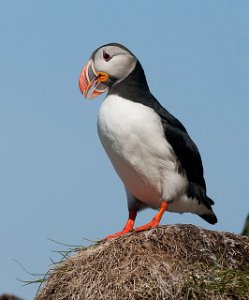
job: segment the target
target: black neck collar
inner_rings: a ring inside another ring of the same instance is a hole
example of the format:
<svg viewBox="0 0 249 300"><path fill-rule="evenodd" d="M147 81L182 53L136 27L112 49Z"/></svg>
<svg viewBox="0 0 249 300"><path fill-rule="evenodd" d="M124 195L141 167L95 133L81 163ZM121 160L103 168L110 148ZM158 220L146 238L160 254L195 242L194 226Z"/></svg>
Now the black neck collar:
<svg viewBox="0 0 249 300"><path fill-rule="evenodd" d="M139 99L149 93L150 95L149 87L145 76L144 71L139 61L137 61L136 65L133 71L123 80L113 85L110 89L108 95L117 95L122 97L136 102L140 102Z"/></svg>

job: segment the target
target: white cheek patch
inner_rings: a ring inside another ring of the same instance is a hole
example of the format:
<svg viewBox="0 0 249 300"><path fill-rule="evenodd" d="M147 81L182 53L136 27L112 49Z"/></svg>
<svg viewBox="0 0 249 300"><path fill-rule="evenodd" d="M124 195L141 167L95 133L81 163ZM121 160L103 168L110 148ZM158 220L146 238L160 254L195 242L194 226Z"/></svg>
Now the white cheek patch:
<svg viewBox="0 0 249 300"><path fill-rule="evenodd" d="M109 65L106 65L110 71L110 75L118 79L123 79L125 78L134 70L137 60L133 57L129 55L124 54L122 55L118 55L113 57L112 60L109 61Z"/></svg>
<svg viewBox="0 0 249 300"><path fill-rule="evenodd" d="M102 55L102 53L97 53L94 58L94 67L96 72L104 72L108 74L111 77L117 78L119 81L122 80L128 76L134 69L136 65L137 59L130 54L128 53L122 53L113 55L113 56L109 61L105 61Z"/></svg>

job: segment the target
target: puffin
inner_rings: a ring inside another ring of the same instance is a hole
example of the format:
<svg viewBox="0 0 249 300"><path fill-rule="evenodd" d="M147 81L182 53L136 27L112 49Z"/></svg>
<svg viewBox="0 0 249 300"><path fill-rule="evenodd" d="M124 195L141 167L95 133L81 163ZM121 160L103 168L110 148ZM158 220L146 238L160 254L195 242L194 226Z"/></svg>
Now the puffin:
<svg viewBox="0 0 249 300"><path fill-rule="evenodd" d="M97 123L98 136L116 172L124 184L127 198L128 212L128 220L122 230L106 237L107 239L117 237L132 231L144 231L158 226L165 211L179 213L194 213L209 223L214 225L218 220L212 209L214 202L207 194L202 161L197 147L189 135L183 124L166 109L160 103L153 95L149 88L144 71L137 57L124 46L118 43L110 43L99 47L92 54L88 62L81 71L79 81L79 89L85 98L92 99L106 92L106 96L100 107ZM153 219L148 223L134 229L134 225L137 213L146 208L158 210Z"/></svg>

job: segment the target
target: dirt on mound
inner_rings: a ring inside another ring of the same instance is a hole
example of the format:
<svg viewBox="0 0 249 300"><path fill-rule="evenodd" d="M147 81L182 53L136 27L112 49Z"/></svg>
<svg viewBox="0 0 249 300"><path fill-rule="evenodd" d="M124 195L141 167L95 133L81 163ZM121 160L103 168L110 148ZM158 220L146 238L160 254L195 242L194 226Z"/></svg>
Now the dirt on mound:
<svg viewBox="0 0 249 300"><path fill-rule="evenodd" d="M13 295L8 294L4 294L0 296L0 300L21 300L21 299Z"/></svg>
<svg viewBox="0 0 249 300"><path fill-rule="evenodd" d="M210 300L223 299L249 299L249 237L236 235L231 233L206 230L192 225L169 225L159 227L145 232L133 233L114 239L100 242L93 246L79 250L76 254L57 265L50 271L42 288L35 300L74 300L125 299L129 300L196 299Z"/></svg>

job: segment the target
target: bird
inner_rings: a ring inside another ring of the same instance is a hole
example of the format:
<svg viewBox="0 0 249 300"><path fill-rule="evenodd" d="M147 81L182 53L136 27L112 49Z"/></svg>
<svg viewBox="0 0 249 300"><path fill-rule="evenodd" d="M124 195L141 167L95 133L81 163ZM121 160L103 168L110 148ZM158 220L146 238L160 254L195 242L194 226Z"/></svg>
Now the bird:
<svg viewBox="0 0 249 300"><path fill-rule="evenodd" d="M202 160L198 148L189 135L183 124L166 109L160 103L151 92L143 69L139 60L128 48L118 43L111 43L100 46L92 54L88 62L81 71L79 79L79 89L85 98L93 99L106 92L106 96L100 107L97 123L98 136L114 168L124 185L127 197L128 219L122 230L106 237L108 239L115 238L132 231L138 232L148 230L158 226L165 211L179 213L191 213L196 214L206 221L211 224L217 223L217 218L212 208L214 201L208 197L204 175ZM157 211L153 219L147 224L134 228L137 213L146 208L151 208Z"/></svg>

